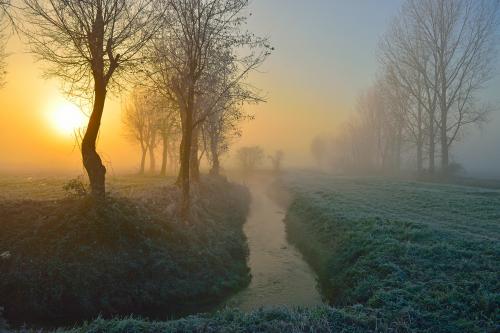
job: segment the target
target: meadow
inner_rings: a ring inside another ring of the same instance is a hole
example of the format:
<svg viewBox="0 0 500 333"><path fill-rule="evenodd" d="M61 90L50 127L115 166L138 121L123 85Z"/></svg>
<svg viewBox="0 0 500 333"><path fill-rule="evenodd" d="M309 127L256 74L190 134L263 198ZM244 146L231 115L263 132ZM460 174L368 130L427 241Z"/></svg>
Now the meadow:
<svg viewBox="0 0 500 333"><path fill-rule="evenodd" d="M500 191L486 188L370 178L336 177L303 172L285 177L281 184L293 197L286 219L289 240L298 246L318 274L324 293L331 305L341 308L358 304L375 314L379 321L379 327L398 331L473 332L493 332L500 328Z"/></svg>
<svg viewBox="0 0 500 333"><path fill-rule="evenodd" d="M9 177L1 180L0 191L4 197L0 202L0 271L0 307L4 307L4 315L10 323L56 327L94 318L100 314L108 317L133 313L146 315L150 318L171 318L181 314L201 311L205 306L216 304L228 294L245 286L251 277L246 262L248 248L242 227L246 219L250 198L247 189L220 178L207 178L197 187L193 202L192 221L188 226L178 218L177 209L179 194L173 180L154 177L124 177L111 180L106 201L100 205L93 204L90 198L79 192L80 182L61 178L31 178Z"/></svg>
<svg viewBox="0 0 500 333"><path fill-rule="evenodd" d="M105 262L92 259L79 267L89 272L80 279L62 281L70 292L73 286L99 275L100 270L118 257L118 268L106 272L113 286L108 285L111 303L91 303L92 307L86 308L80 303L79 309L71 308L87 319L92 318L96 308L114 310L112 306L128 304L119 311L108 311L106 316L73 327L61 328L59 332L386 332L496 332L500 327L500 190L484 188L367 177L340 177L308 172L290 172L281 177L270 189L272 196L288 207L285 222L289 241L297 247L317 274L320 290L329 304L315 308L268 308L247 312L229 308L201 314L171 320L150 314L164 312L166 303L184 300L196 300L223 295L245 285L249 277L244 264L246 256L246 241L241 229L249 199L241 187L209 180L200 197L203 201L199 222L187 234L172 221L167 222L166 234L156 225L153 231L140 228L144 243L153 243L144 249L151 252L146 262L131 254L117 256L104 246L98 249ZM159 198L166 200L170 179L124 177L115 179L108 184L115 197L134 198L151 209ZM3 181L4 193L25 197L28 189L33 197L27 202L34 203L38 195L54 194L56 202L63 200L65 191L60 189L67 179L30 179L10 178ZM28 285L16 278L35 272L31 264L0 279L4 291L13 285L32 291L42 283L45 287L50 280L42 279ZM57 312L50 300L59 292L52 289L50 293L19 293L23 300L42 300L46 303L24 304L33 308L44 305ZM124 282L118 277L130 273L130 267L119 262L130 262L148 273ZM140 224L149 224L142 218L144 211L120 213L121 207L116 214L138 220ZM151 262L167 266L156 279L151 279ZM31 238L13 243L26 247L35 244ZM230 218L227 213L238 202L239 209ZM85 301L98 299L87 293L80 293ZM37 268L53 263L36 259ZM120 227L118 234L122 239L129 229ZM129 297L128 303L119 298L117 303L116 295ZM0 237L0 244L8 244L7 237ZM136 317L126 317L127 311L136 313ZM61 277L56 268L51 277ZM204 310L191 308L191 314ZM2 202L4 217L6 211L4 198ZM142 305L130 308L130 302ZM150 315L141 317L141 310Z"/></svg>

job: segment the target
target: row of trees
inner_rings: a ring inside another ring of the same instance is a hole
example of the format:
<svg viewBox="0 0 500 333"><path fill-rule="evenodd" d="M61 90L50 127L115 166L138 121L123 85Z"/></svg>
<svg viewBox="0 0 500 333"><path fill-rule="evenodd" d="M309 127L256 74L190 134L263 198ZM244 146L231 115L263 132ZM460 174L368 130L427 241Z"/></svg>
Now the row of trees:
<svg viewBox="0 0 500 333"><path fill-rule="evenodd" d="M445 175L450 171L450 151L456 142L462 138L468 125L479 125L485 121L488 113L494 109L480 101L479 92L491 78L493 71L492 65L496 55L499 3L493 0L407 0L389 30L379 44L378 57L381 69L374 85L359 97L355 115L333 143L335 154L333 160L337 167L351 170L368 171L398 171L406 156L420 176L425 173L433 175L439 170Z"/></svg>
<svg viewBox="0 0 500 333"><path fill-rule="evenodd" d="M265 154L263 149L259 146L252 146L248 147L243 147L238 150L236 156L237 161L240 169L244 176L248 176L255 172L264 162L265 158ZM272 165L272 170L275 175L280 175L282 171L282 167L284 156L284 152L281 150L276 150L273 155L267 155Z"/></svg>
<svg viewBox="0 0 500 333"><path fill-rule="evenodd" d="M207 144L213 172L217 173L219 166L219 155L227 148L227 140L236 126L236 122L245 116L241 109L244 104L261 102L262 98L257 90L246 82L246 78L264 62L271 50L267 40L244 30L248 14L248 0L18 0L11 12L17 27L33 54L46 65L45 74L63 79L65 91L70 95L89 100L92 104L89 121L81 142L83 164L89 176L92 196L98 201L105 199L105 179L106 169L96 149L105 102L109 93L120 93L131 86L135 88L127 109L126 123L135 129L130 133L142 143L143 154L149 150L153 162L157 134L162 138L166 152L170 138L175 136L174 131L179 130L180 142L179 157L180 163L179 184L182 188L182 215L187 221L189 210L191 180L198 181L200 140ZM144 126L143 121L154 122L154 126ZM151 114L143 118L142 114Z"/></svg>

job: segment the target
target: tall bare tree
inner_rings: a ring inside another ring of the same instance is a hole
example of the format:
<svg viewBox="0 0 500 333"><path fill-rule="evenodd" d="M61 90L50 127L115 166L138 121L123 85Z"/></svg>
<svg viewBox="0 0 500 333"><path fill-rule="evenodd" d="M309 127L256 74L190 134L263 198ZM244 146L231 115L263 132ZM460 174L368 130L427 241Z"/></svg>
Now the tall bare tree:
<svg viewBox="0 0 500 333"><path fill-rule="evenodd" d="M428 167L428 173L433 174L435 170L436 140L438 122L436 118L437 110L437 105L436 78L434 74L434 67L431 61L431 54L429 49L425 47L421 37L421 28L417 23L406 18L407 14L403 7L401 14L395 19L391 28L381 42L379 48L379 59L386 74L388 83L395 89L407 96L408 102L412 104L409 108L407 114L407 127L416 147L417 172L421 175L423 171L424 147L427 141Z"/></svg>
<svg viewBox="0 0 500 333"><path fill-rule="evenodd" d="M129 102L125 106L122 120L127 134L127 137L135 143L139 143L141 150L141 158L139 174L144 174L149 140L148 135L149 131L147 127L149 123L147 120L148 116L148 110L145 106L145 102L137 91L132 94Z"/></svg>
<svg viewBox="0 0 500 333"><path fill-rule="evenodd" d="M65 84L65 89L68 94L92 98L93 105L86 130L81 143L81 149L83 164L89 176L92 196L100 202L105 198L105 179L106 169L96 149L96 145L107 94L109 90L120 86L120 78L134 70L141 57L141 51L159 28L162 11L153 0L22 0L25 21L21 28L29 42L32 51L37 57L48 65L45 71L46 75L61 78Z"/></svg>
<svg viewBox="0 0 500 333"><path fill-rule="evenodd" d="M171 142L176 142L177 138L180 134L180 130L179 115L177 110L174 105L164 98L160 99L162 100L161 111L159 117L159 125L158 123L162 144L162 162L160 172L160 176L166 176L167 172L167 166L169 158L169 153Z"/></svg>
<svg viewBox="0 0 500 333"><path fill-rule="evenodd" d="M431 64L429 77L433 77L429 82L433 84L433 89L436 94L439 113L438 121L440 141L441 167L444 172L448 170L450 148L462 132L466 125L484 121L487 110L477 103L477 93L491 77L492 69L492 61L496 53L496 31L498 27L498 14L499 6L498 1L484 0L409 0L404 8L408 20L417 26L422 47L426 49L430 57Z"/></svg>
<svg viewBox="0 0 500 333"><path fill-rule="evenodd" d="M183 218L187 221L189 216L191 161L199 159L192 151L194 133L198 132L203 118L197 116L202 112L208 115L212 112L218 99L212 96L212 105L204 105L204 90L202 89L215 73L223 69L228 64L220 58L220 54L227 54L232 63L238 65L238 74L234 78L236 83L244 80L250 72L258 67L268 55L270 49L266 39L259 38L243 29L247 16L244 12L249 0L172 0L165 19L169 24L155 44L155 56L152 62L151 76L155 82L162 84L172 100L177 104L180 114L182 133L180 152L180 163L179 182L182 188L182 199L181 210Z"/></svg>

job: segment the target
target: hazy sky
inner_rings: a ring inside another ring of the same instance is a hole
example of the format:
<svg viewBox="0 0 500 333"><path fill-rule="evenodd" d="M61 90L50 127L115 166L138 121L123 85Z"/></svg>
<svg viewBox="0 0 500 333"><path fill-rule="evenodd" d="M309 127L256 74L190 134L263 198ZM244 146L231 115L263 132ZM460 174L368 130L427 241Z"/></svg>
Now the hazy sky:
<svg viewBox="0 0 500 333"><path fill-rule="evenodd" d="M379 38L386 30L391 20L397 14L402 0L253 0L250 10L253 14L248 27L258 34L268 36L276 49L260 73L252 76L250 80L266 94L268 102L251 108L256 117L254 121L244 124L243 136L236 145L263 145L269 153L276 149L285 149L288 164L305 166L311 161L309 151L310 140L317 134L334 134L352 112L357 94L371 84L377 72L376 49ZM53 113L63 108L64 103L56 81L47 81L41 78L41 64L35 64L31 56L22 53L23 47L14 37L11 42L7 84L0 92L0 169L23 169L27 166L51 170L60 166L78 171L80 167L79 152L73 148L74 141L71 136L55 129ZM454 150L453 156L472 171L500 172L500 111L481 130L470 130L463 143ZM110 170L131 170L137 167L138 149L125 140L120 120L120 99L115 97L106 107L99 145ZM485 94L491 102L499 102L500 80L498 76L491 82Z"/></svg>

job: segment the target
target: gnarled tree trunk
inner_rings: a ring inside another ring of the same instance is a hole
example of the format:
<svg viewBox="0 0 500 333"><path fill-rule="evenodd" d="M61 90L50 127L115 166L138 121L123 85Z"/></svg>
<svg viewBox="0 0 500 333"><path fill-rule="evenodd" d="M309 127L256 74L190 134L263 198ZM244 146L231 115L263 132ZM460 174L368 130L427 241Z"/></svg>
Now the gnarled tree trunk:
<svg viewBox="0 0 500 333"><path fill-rule="evenodd" d="M89 120L87 128L81 144L81 150L84 168L86 169L89 179L92 197L97 201L103 201L105 198L105 179L106 169L99 155L96 150L96 143L98 135L104 107L106 95L106 89L103 80L96 80L95 85L95 93L93 110Z"/></svg>

